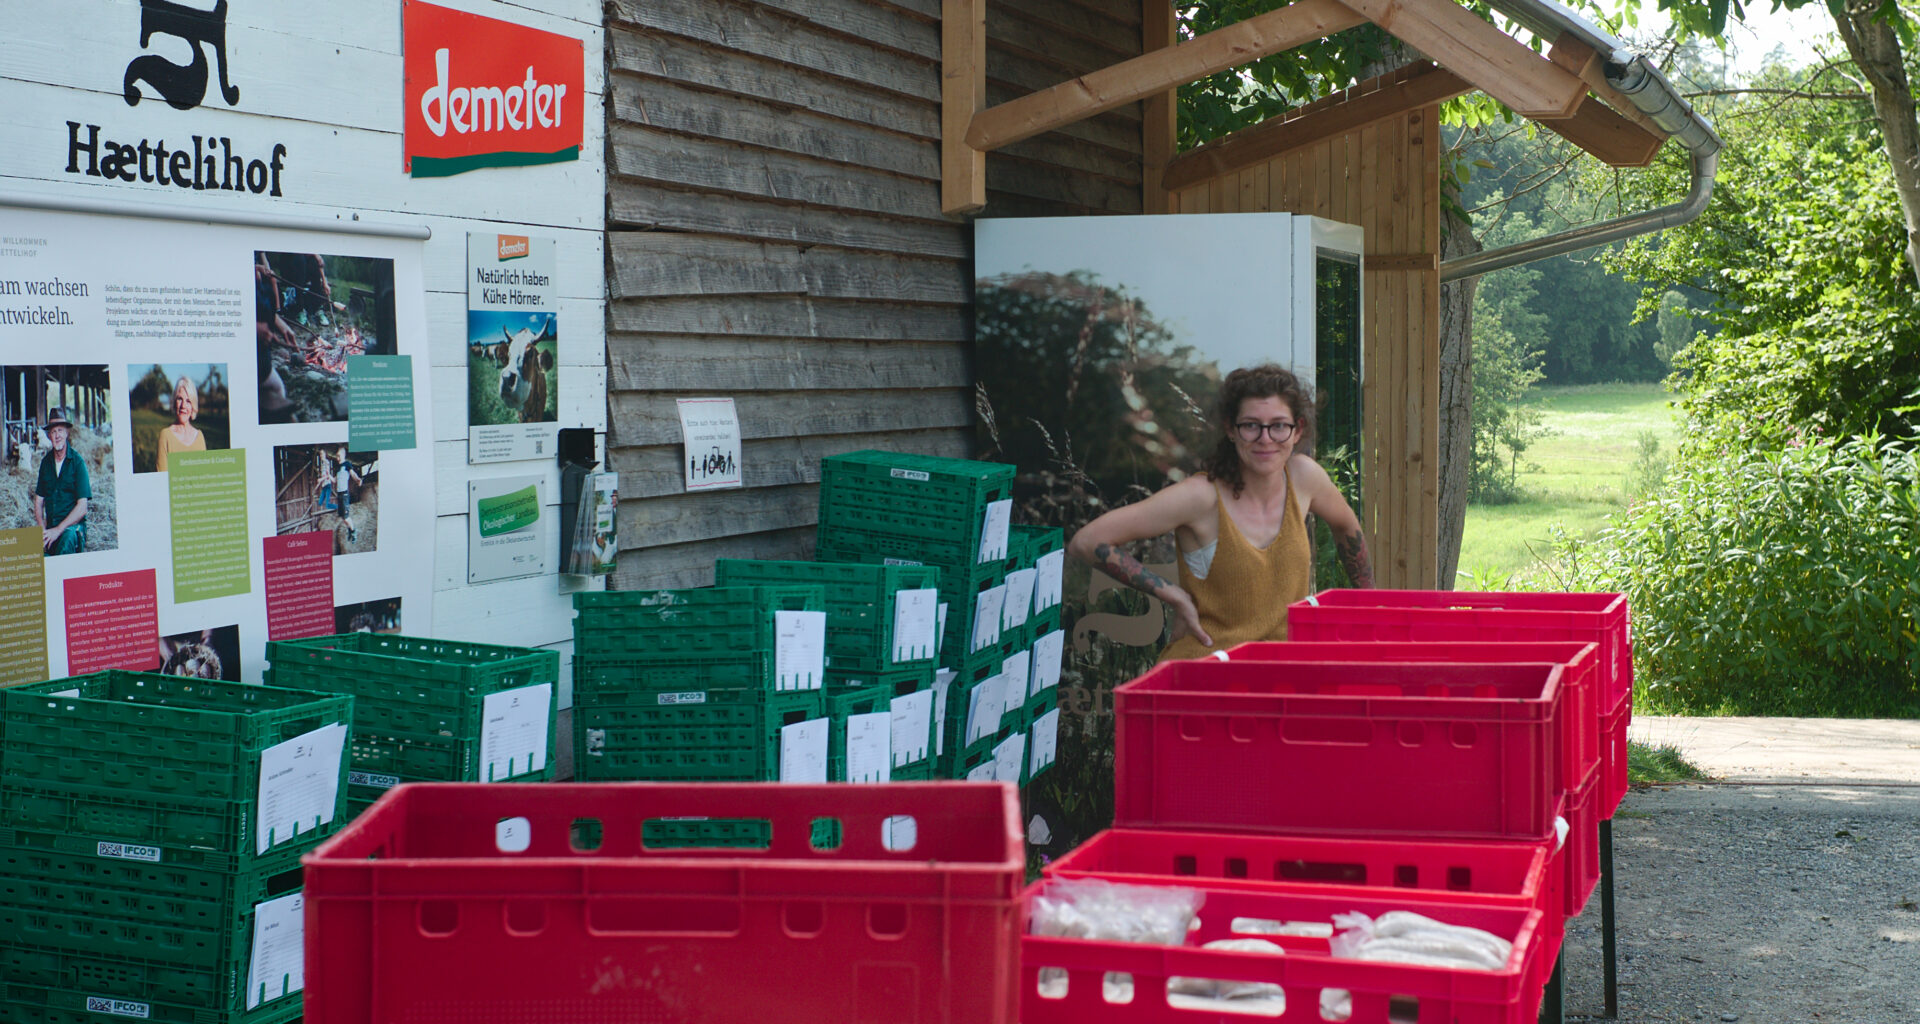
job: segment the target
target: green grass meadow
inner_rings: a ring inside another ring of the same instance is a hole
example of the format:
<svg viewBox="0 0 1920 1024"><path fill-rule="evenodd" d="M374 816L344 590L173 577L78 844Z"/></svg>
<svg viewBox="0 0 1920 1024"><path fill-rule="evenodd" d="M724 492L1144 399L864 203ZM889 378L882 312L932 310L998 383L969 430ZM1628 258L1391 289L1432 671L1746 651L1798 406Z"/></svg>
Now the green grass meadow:
<svg viewBox="0 0 1920 1024"><path fill-rule="evenodd" d="M1539 410L1548 436L1537 441L1522 455L1519 484L1524 500L1504 505L1470 505L1466 515L1456 589L1501 589L1512 576L1526 577L1542 571L1550 551L1549 530L1556 523L1575 537L1590 536L1601 528L1610 513L1623 509L1630 501L1628 478L1642 431L1652 431L1660 441L1659 455L1670 458L1679 436L1678 422L1664 386L1654 383L1535 388L1530 405Z"/></svg>

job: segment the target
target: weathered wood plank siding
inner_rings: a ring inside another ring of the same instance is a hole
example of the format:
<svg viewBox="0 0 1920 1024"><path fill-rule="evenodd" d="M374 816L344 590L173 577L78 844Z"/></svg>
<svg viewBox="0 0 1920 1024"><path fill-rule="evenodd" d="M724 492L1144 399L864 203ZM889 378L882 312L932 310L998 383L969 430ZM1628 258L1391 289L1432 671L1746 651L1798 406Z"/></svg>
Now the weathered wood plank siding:
<svg viewBox="0 0 1920 1024"><path fill-rule="evenodd" d="M710 584L716 557L808 557L813 545L820 457L866 447L965 457L973 451L971 226L940 216L940 0L615 0L607 7L609 448L612 466L622 474L620 569L613 585L627 589ZM1140 213L1142 114L1134 105L1010 147L987 159L988 216ZM1001 102L1138 54L1141 32L1139 0L1008 0L988 6L988 102ZM736 398L742 424L744 493L684 494L675 398L726 394Z"/></svg>
<svg viewBox="0 0 1920 1024"><path fill-rule="evenodd" d="M1437 107L1431 106L1361 128L1180 190L1174 197L1174 213L1277 211L1315 215L1363 227L1367 257L1394 265L1366 271L1363 407L1363 514L1380 586L1434 588L1438 561L1439 223ZM1405 269L1419 261L1428 269Z"/></svg>

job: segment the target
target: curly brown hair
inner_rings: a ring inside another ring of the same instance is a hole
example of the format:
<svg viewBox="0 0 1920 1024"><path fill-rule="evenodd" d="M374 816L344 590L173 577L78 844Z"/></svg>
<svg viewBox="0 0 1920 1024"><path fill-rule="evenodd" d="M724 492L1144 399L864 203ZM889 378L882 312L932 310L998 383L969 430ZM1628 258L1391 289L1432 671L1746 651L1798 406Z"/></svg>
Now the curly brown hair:
<svg viewBox="0 0 1920 1024"><path fill-rule="evenodd" d="M1314 401L1310 389L1290 371L1273 362L1233 370L1222 383L1214 410L1216 422L1222 431L1221 436L1203 467L1211 480L1231 487L1232 494L1237 497L1244 489L1241 461L1231 432L1242 403L1249 399L1280 397L1293 412L1297 427L1294 438L1295 450L1309 447L1314 431Z"/></svg>

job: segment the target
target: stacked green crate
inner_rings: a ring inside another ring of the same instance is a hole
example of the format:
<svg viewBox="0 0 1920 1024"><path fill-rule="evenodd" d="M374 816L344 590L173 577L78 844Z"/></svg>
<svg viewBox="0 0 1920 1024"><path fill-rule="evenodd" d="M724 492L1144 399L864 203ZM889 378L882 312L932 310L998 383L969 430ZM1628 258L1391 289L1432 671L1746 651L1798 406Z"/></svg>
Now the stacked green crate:
<svg viewBox="0 0 1920 1024"><path fill-rule="evenodd" d="M889 778L931 778L932 695L914 697L932 689L936 665L939 569L929 566L894 566L852 563L721 559L716 562L717 586L816 584L823 588L827 616L826 685L831 726L829 781L870 781L878 776L870 772L857 780L848 780L844 756L851 705L840 699L860 697L882 702L878 711L868 709L859 713L886 713L900 721L890 721L887 735ZM904 749L894 750L896 736Z"/></svg>
<svg viewBox="0 0 1920 1024"><path fill-rule="evenodd" d="M1058 527L1014 526L1011 544L1015 556L1024 560L1021 569L1030 568L1035 572L1031 604L1021 633L1029 651L1029 682L1021 716L1028 735L1023 783L1043 774L1052 766L1057 744L1058 722L1058 679L1064 653L1062 586L1064 575L1064 536Z"/></svg>
<svg viewBox="0 0 1920 1024"><path fill-rule="evenodd" d="M780 778L783 728L826 717L824 659L781 669L779 626L814 630L825 652L825 599L820 585L771 587L741 586L638 592L584 592L575 595L574 709L575 776L582 780L771 781ZM819 752L820 771L825 772L824 744Z"/></svg>
<svg viewBox="0 0 1920 1024"><path fill-rule="evenodd" d="M299 973L301 954L300 857L345 822L346 742L353 700L345 696L142 673L112 671L0 690L0 1021L98 1021L105 1014L184 1024L277 1024L299 1018L302 1000L288 975Z"/></svg>
<svg viewBox="0 0 1920 1024"><path fill-rule="evenodd" d="M559 664L557 652L361 632L267 643L268 684L351 695L355 698L348 794L350 813L356 815L394 785L415 781L544 781L552 778Z"/></svg>

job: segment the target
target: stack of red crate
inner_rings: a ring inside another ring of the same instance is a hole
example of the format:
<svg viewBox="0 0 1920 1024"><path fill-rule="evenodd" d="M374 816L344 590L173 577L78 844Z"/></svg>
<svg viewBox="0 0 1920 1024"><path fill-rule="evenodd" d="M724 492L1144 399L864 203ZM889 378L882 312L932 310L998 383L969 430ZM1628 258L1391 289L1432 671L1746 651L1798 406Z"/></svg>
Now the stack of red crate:
<svg viewBox="0 0 1920 1024"><path fill-rule="evenodd" d="M1398 1019L1531 1022L1560 951L1566 918L1579 913L1600 874L1596 827L1624 789L1624 738L1611 750L1605 728L1624 728L1630 682L1623 599L1616 595L1334 591L1289 609L1292 642L1242 645L1216 660L1168 663L1116 690L1116 825L1048 867L1043 881L1081 878L1203 889L1201 926L1182 949L1027 936L1023 944L1022 1004L1024 1024L1090 1019L1164 1022L1196 1019L1167 1001L1166 978L1176 976L1277 983L1288 999L1313 1005L1327 988L1350 992L1352 1022ZM1285 957L1192 949L1212 939L1243 935L1240 920L1319 920L1346 909L1375 914L1393 907L1492 931L1515 943L1506 971L1464 971L1334 959L1325 938L1279 936ZM1130 975L1127 1003L1116 1005L1112 976Z"/></svg>

